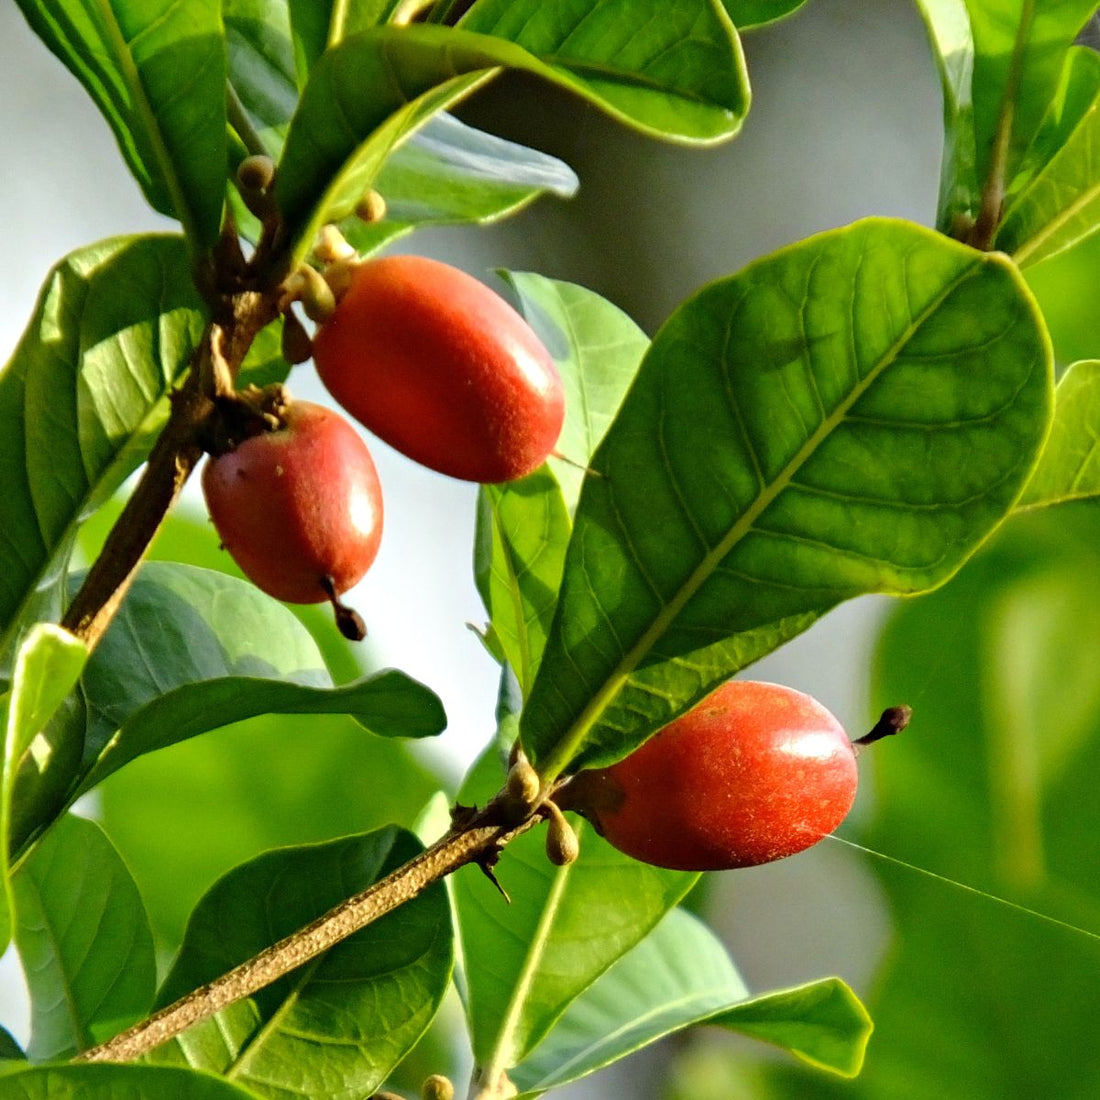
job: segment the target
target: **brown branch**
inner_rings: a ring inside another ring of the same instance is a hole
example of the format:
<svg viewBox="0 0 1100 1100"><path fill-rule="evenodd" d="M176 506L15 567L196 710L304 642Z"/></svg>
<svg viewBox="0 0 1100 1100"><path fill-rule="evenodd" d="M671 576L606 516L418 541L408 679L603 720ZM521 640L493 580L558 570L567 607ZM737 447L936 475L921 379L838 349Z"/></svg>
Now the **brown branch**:
<svg viewBox="0 0 1100 1100"><path fill-rule="evenodd" d="M475 861L489 867L502 847L535 825L543 816L537 811L517 825L509 821L505 799L499 796L467 823L455 827L431 847L394 872L336 907L304 928L283 939L237 967L107 1041L78 1055L76 1061L132 1061L225 1007L252 994L300 966L419 894L458 868Z"/></svg>

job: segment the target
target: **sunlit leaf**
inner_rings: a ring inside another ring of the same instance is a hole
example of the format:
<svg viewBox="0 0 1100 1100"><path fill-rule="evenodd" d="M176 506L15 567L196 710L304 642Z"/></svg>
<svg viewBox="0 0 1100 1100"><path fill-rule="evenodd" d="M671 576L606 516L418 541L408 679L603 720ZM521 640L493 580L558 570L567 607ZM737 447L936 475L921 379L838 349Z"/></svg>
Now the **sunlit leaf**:
<svg viewBox="0 0 1100 1100"><path fill-rule="evenodd" d="M216 1076L172 1067L98 1063L78 1065L13 1066L0 1072L0 1092L6 1100L130 1100L136 1098L170 1097L174 1100L255 1100L256 1094Z"/></svg>
<svg viewBox="0 0 1100 1100"><path fill-rule="evenodd" d="M773 22L791 14L804 4L806 0L721 0L737 29L744 29Z"/></svg>
<svg viewBox="0 0 1100 1100"><path fill-rule="evenodd" d="M152 1003L156 972L152 937L142 901L128 870L97 824L68 814L53 826L12 878L16 920L15 937L30 992L32 1030L28 1055L37 1062L68 1057L112 1036L146 1014Z"/></svg>
<svg viewBox="0 0 1100 1100"><path fill-rule="evenodd" d="M112 128L124 158L152 207L177 219L200 249L214 243L220 228L226 164L226 59L220 0L20 0L16 0L31 26L84 86Z"/></svg>
<svg viewBox="0 0 1100 1100"><path fill-rule="evenodd" d="M420 895L244 1001L237 1002L152 1053L156 1061L184 1062L232 1077L262 1097L285 1097L288 1076L300 1096L371 1095L426 1030L449 984L453 959L450 910L444 886L439 882ZM393 827L324 844L269 852L225 875L200 902L190 921L184 943L159 996L160 1003L171 1002L293 932L414 857L422 849L412 835Z"/></svg>
<svg viewBox="0 0 1100 1100"><path fill-rule="evenodd" d="M1053 426L1038 465L1027 485L1018 507L1023 508L1037 507L1100 496L1100 361L1090 360L1073 364L1057 385Z"/></svg>
<svg viewBox="0 0 1100 1100"><path fill-rule="evenodd" d="M581 821L575 821L581 841L581 857L567 867L556 867L546 858L542 828L510 843L493 871L510 898L508 903L476 867L463 868L451 878L461 935L469 1021L475 1057L480 1066L507 1069L524 1059L554 1025L570 1003L655 926L664 914L680 900L698 876L647 866L620 854ZM484 802L504 781L495 753L485 755L460 794L460 802Z"/></svg>
<svg viewBox="0 0 1100 1100"><path fill-rule="evenodd" d="M912 593L938 585L957 568L1015 504L1046 433L1051 400L1050 345L1019 274L1002 256L979 253L908 223L872 220L805 240L704 289L680 308L658 334L610 431L593 457L576 514L556 616L521 725L525 748L547 773L617 759L742 667L768 652L843 599L867 592Z"/></svg>
<svg viewBox="0 0 1100 1100"><path fill-rule="evenodd" d="M0 466L5 474L0 510L0 653L9 656L20 623L29 612L45 618L59 614L59 588L74 530L98 503L106 499L145 457L167 415L167 391L185 367L202 333L203 309L189 278L186 252L180 237L115 238L80 250L61 262L48 277L34 314L11 360L0 374ZM53 594L42 609L42 588Z"/></svg>

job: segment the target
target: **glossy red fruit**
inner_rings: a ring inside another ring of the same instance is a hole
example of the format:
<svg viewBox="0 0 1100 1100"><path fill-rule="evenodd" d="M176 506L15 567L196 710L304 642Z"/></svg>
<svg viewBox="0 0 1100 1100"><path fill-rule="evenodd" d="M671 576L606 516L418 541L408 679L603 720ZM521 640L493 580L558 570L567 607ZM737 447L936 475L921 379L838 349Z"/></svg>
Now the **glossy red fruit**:
<svg viewBox="0 0 1100 1100"><path fill-rule="evenodd" d="M552 358L528 324L508 303L473 277L444 263L416 256L394 256L367 261L356 270L333 315L318 329L312 349L320 378L338 403L372 432L415 461L450 476L486 484L519 478L537 468L555 447L565 418L562 383Z"/></svg>
<svg viewBox="0 0 1100 1100"><path fill-rule="evenodd" d="M375 559L381 538L383 510L380 486L372 457L357 431L340 414L314 403L295 401L286 408L283 428L248 438L229 453L209 459L203 470L202 485L209 512L223 544L252 583L277 599L295 603L314 603L333 598L359 581Z"/></svg>
<svg viewBox="0 0 1100 1100"><path fill-rule="evenodd" d="M854 800L858 779L854 748L838 720L811 696L776 684L731 680L628 756L609 768L580 773L573 781L567 804L590 817L607 840L619 850L646 863L680 870L703 871L753 866L789 856L816 843L842 823Z"/></svg>

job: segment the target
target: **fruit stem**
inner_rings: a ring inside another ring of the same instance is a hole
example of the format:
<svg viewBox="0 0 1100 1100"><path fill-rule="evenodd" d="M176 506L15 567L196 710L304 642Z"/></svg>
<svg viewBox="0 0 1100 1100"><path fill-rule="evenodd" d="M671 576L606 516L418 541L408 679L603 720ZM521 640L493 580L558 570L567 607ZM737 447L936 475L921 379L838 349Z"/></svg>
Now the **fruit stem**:
<svg viewBox="0 0 1100 1100"><path fill-rule="evenodd" d="M887 708L869 732L852 743L858 746L866 746L884 738L899 733L908 726L912 713L912 708L904 704Z"/></svg>
<svg viewBox="0 0 1100 1100"><path fill-rule="evenodd" d="M320 581L321 587L333 608L336 624L341 634L350 641L363 641L367 635L366 625L360 614L352 608L339 600L332 576L323 576Z"/></svg>

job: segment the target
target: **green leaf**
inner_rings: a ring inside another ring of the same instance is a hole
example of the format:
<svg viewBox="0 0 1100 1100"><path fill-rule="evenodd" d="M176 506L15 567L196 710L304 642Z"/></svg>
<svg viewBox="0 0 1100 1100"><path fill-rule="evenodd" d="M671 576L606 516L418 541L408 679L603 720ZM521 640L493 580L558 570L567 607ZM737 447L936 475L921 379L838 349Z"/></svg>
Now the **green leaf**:
<svg viewBox="0 0 1100 1100"><path fill-rule="evenodd" d="M480 593L490 617L490 626L504 656L516 674L524 694L529 691L542 654L556 602L571 524L554 474L544 465L527 477L502 485L483 486L479 489L476 574Z"/></svg>
<svg viewBox="0 0 1100 1100"><path fill-rule="evenodd" d="M154 1060L182 1062L230 1076L261 1096L283 1097L289 1084L299 1096L371 1095L428 1027L450 982L453 954L449 904L443 883L438 884L245 1001L237 1002L152 1053ZM411 834L392 827L323 844L269 852L224 876L201 901L191 917L183 947L158 997L164 1005L232 968L407 862L423 849Z"/></svg>
<svg viewBox="0 0 1100 1100"><path fill-rule="evenodd" d="M0 516L0 654L10 654L19 625L33 612L44 588L53 593L41 618L59 614L58 591L74 529L143 460L167 415L167 392L186 366L204 325L203 308L191 283L182 239L167 236L112 239L80 250L58 264L47 279L33 317L11 360L0 374L0 463L5 479Z"/></svg>
<svg viewBox="0 0 1100 1100"><path fill-rule="evenodd" d="M96 823L68 814L53 826L12 878L16 917L15 937L31 997L32 1033L28 1054L35 1062L67 1058L108 1038L146 1015L152 1002L156 973L152 936L138 889L115 849Z"/></svg>
<svg viewBox="0 0 1100 1100"><path fill-rule="evenodd" d="M311 73L289 131L280 164L276 196L298 255L310 247L321 225L349 215L393 149L436 114L458 101L504 66L529 71L572 89L601 107L654 134L696 141L721 139L735 134L749 102L739 44L726 16L702 0L683 0L676 6L615 2L580 29L588 5L579 5L568 23L541 15L528 4L473 6L462 29L423 25L381 27L352 36L326 52Z"/></svg>
<svg viewBox="0 0 1100 1100"><path fill-rule="evenodd" d="M791 14L803 6L806 0L722 0L723 5L737 28L741 30L777 21Z"/></svg>
<svg viewBox="0 0 1100 1100"><path fill-rule="evenodd" d="M752 998L721 942L703 923L682 909L671 910L651 933L606 972L572 1003L547 1037L509 1076L522 1093L534 1094L572 1082L682 1028L708 1023L752 1035L788 1049L815 1065L851 1077L858 1072L871 1026L866 1011L844 983L835 978Z"/></svg>
<svg viewBox="0 0 1100 1100"><path fill-rule="evenodd" d="M195 567L152 561L143 568L88 665L83 684L88 711L85 750L86 775L80 789L84 791L137 756L245 718L272 712L291 714L332 713L352 715L365 729L384 736L433 736L445 727L445 717L437 696L399 671L387 671L334 689L312 638L292 613L247 582Z"/></svg>
<svg viewBox="0 0 1100 1100"><path fill-rule="evenodd" d="M254 1100L256 1094L213 1075L170 1067L99 1063L78 1065L15 1066L0 1073L0 1094L7 1100L134 1100L138 1098L170 1097L174 1100Z"/></svg>
<svg viewBox="0 0 1100 1100"><path fill-rule="evenodd" d="M370 225L351 217L340 223L343 234L364 255L419 226L470 223L483 224L508 216L546 193L566 198L575 194L578 184L576 174L558 158L472 128L445 112L438 113L387 158L374 185L387 202L386 218Z"/></svg>
<svg viewBox="0 0 1100 1100"><path fill-rule="evenodd" d="M153 208L179 219L194 248L203 249L213 244L219 233L225 180L226 146L226 59L220 0L16 0L32 28L84 86L109 123L128 166Z"/></svg>
<svg viewBox="0 0 1100 1100"><path fill-rule="evenodd" d="M361 0L351 5L335 0L288 0L299 70L303 77L312 69L328 47L335 45L350 35L388 21L401 5L401 0Z"/></svg>
<svg viewBox="0 0 1100 1100"><path fill-rule="evenodd" d="M467 992L466 1004L475 1058L482 1069L506 1070L523 1060L547 1034L569 1005L619 958L639 942L684 895L699 876L651 867L618 853L582 821L571 818L582 843L580 858L565 868L554 867L546 858L542 830L524 835L509 845L493 871L511 900L507 903L477 867L462 868L451 880L460 931ZM482 757L460 795L462 803L482 802L503 783L503 773L494 749Z"/></svg>
<svg viewBox="0 0 1100 1100"><path fill-rule="evenodd" d="M939 73L943 97L944 143L937 225L942 232L950 233L957 218L974 217L979 205L981 186L977 171L972 87L975 49L966 0L917 0L917 6L924 20Z"/></svg>
<svg viewBox="0 0 1100 1100"><path fill-rule="evenodd" d="M285 2L272 3L267 0L223 0L229 89L252 128L256 131L269 155L276 157L281 150L287 125L297 105L298 91L290 23ZM320 0L312 7L321 8ZM229 121L239 127L235 119Z"/></svg>
<svg viewBox="0 0 1100 1100"><path fill-rule="evenodd" d="M1095 8L1095 0L1063 0L1059 3L1036 3L1032 0L918 0L939 63L945 98L945 158L938 225L947 232L958 217L975 217L993 162L994 150L1004 145L1003 185L1012 186L1026 160L1058 88L1066 55L1083 24Z"/></svg>
<svg viewBox="0 0 1100 1100"><path fill-rule="evenodd" d="M23 638L14 663L12 684L3 696L0 711L4 721L4 745L2 771L0 778L0 874L3 884L3 911L0 915L0 945L6 949L12 935L11 918L14 906L11 890L9 855L13 835L14 799L16 790L45 776L52 778L55 769L61 770L63 783L70 779L80 744L73 738L57 756L43 731L79 678L87 657L86 646L67 631L51 624L36 624Z"/></svg>
<svg viewBox="0 0 1100 1100"><path fill-rule="evenodd" d="M566 396L566 416L556 452L548 461L560 484L570 511L574 511L590 458L611 423L635 375L650 341L635 322L617 307L594 292L577 285L529 273L500 272L517 296L519 309L551 353L560 372Z"/></svg>
<svg viewBox="0 0 1100 1100"><path fill-rule="evenodd" d="M800 631L842 599L868 592L911 593L934 587L954 572L1016 502L1046 433L1051 399L1050 343L1016 268L1002 257L974 251L912 224L874 219L808 239L705 288L681 307L659 332L610 431L594 456L576 514L556 616L521 725L524 747L547 777L569 766L605 764L619 758L738 670Z"/></svg>
<svg viewBox="0 0 1100 1100"><path fill-rule="evenodd" d="M7 1061L25 1061L26 1055L22 1049L6 1028L0 1027L0 1063Z"/></svg>
<svg viewBox="0 0 1100 1100"><path fill-rule="evenodd" d="M571 0L549 7L540 0L478 0L460 22L461 30L500 38L521 46L544 64L533 70L581 94L614 117L654 136L697 142L718 141L735 135L749 107L750 94L740 42L723 6L709 0Z"/></svg>
<svg viewBox="0 0 1100 1100"><path fill-rule="evenodd" d="M1005 213L994 242L997 247L1011 254L1020 267L1035 264L1077 244L1100 226L1100 139L1100 56L1085 50L1089 79L1094 95L1090 103L1064 141L1038 169L1026 185L1014 198Z"/></svg>
<svg viewBox="0 0 1100 1100"><path fill-rule="evenodd" d="M1051 432L1037 466L1018 505L1019 509L1040 507L1100 496L1100 360L1090 360L1073 364L1059 382L1055 394L1055 412Z"/></svg>

